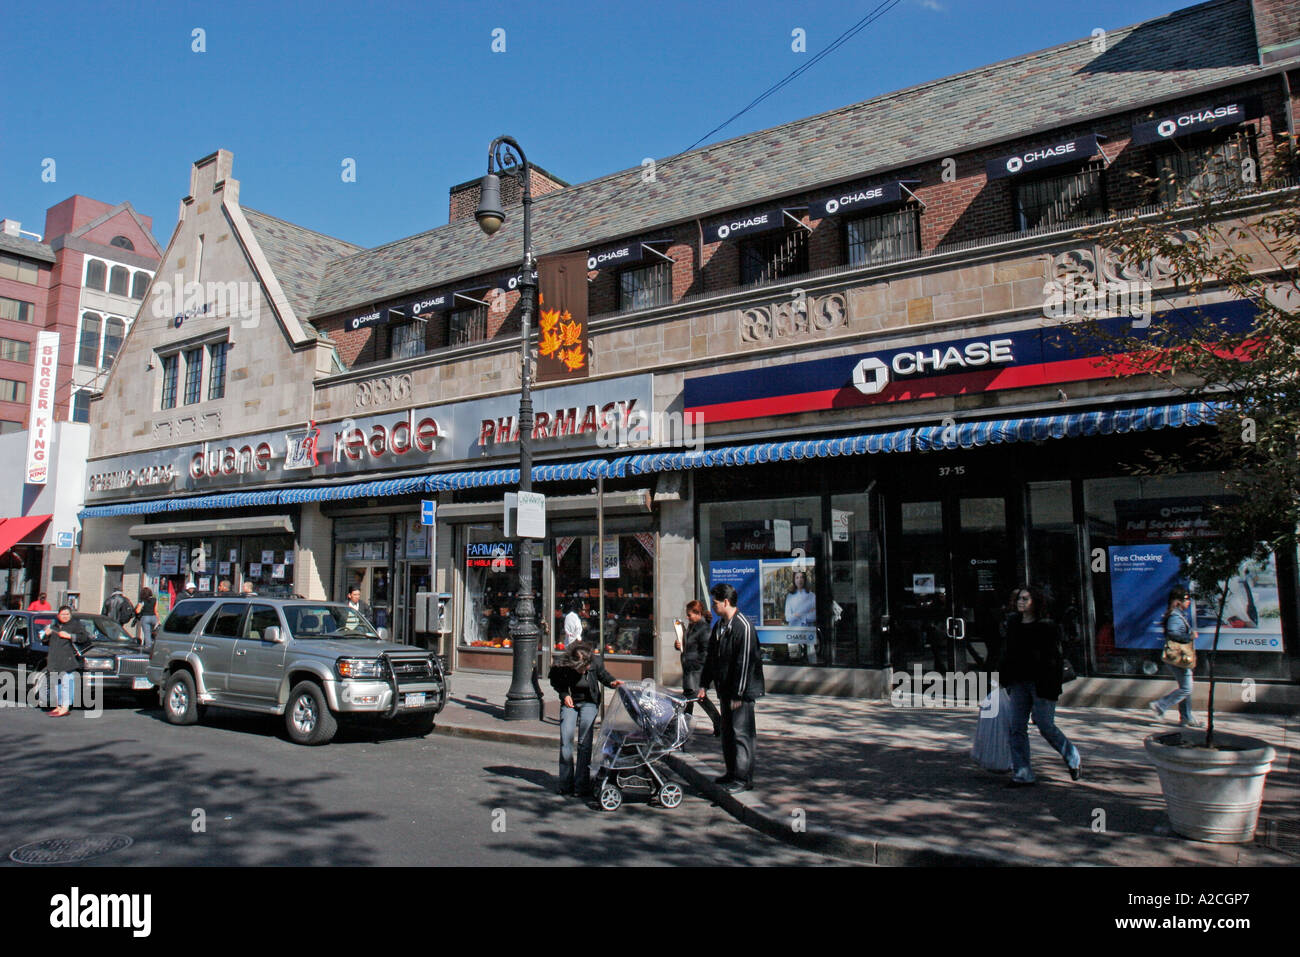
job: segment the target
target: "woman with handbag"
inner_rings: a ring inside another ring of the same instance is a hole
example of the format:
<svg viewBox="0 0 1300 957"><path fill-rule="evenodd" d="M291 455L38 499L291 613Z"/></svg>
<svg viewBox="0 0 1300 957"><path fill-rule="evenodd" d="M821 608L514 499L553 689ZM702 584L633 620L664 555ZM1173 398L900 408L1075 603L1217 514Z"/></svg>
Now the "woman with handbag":
<svg viewBox="0 0 1300 957"><path fill-rule="evenodd" d="M1191 599L1187 587L1177 586L1170 591L1167 609L1163 622L1165 644L1162 660L1173 668L1178 676L1178 684L1175 689L1147 706L1161 720L1164 712L1176 704L1180 713L1180 724L1185 727L1198 728L1204 727L1193 715L1190 701L1193 691L1193 672L1196 664L1195 643L1197 635L1190 611Z"/></svg>
<svg viewBox="0 0 1300 957"><path fill-rule="evenodd" d="M1039 588L1025 587L1020 590L1016 601L1019 617L1009 622L1000 675L1010 701L1010 741L1013 772L1011 786L1026 786L1036 783L1030 761L1028 725L1031 716L1044 739L1061 755L1072 779L1077 781L1081 776L1081 760L1078 750L1055 724L1056 703L1061 693L1063 669L1060 629L1045 617L1045 600Z"/></svg>

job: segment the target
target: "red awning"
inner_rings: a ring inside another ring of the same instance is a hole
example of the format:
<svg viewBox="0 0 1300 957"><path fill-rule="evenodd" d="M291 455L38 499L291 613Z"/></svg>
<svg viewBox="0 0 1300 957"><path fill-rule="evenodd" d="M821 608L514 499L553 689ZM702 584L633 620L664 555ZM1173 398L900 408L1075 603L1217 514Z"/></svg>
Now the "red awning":
<svg viewBox="0 0 1300 957"><path fill-rule="evenodd" d="M41 526L48 523L52 516L47 514L7 518L0 522L0 554L6 552Z"/></svg>

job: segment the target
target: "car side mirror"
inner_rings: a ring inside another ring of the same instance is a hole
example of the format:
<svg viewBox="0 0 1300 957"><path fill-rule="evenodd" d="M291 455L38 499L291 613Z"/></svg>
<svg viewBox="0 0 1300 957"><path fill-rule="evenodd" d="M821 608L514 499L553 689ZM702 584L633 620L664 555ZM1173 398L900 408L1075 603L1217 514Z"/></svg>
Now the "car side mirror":
<svg viewBox="0 0 1300 957"><path fill-rule="evenodd" d="M262 640L267 642L276 643L285 643L286 637L279 626L269 626L262 631Z"/></svg>
<svg viewBox="0 0 1300 957"><path fill-rule="evenodd" d="M386 641L390 640L390 633L389 629L385 627L382 627L376 630L381 640Z"/></svg>

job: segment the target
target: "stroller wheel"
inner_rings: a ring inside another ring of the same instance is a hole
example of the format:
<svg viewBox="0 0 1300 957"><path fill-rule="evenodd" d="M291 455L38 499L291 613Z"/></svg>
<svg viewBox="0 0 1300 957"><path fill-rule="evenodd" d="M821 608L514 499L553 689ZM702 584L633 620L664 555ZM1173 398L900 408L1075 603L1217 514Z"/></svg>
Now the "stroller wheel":
<svg viewBox="0 0 1300 957"><path fill-rule="evenodd" d="M667 782L659 790L657 794L657 800L665 808L675 808L681 804L683 797L683 792L681 786L673 782Z"/></svg>
<svg viewBox="0 0 1300 957"><path fill-rule="evenodd" d="M621 789L614 785L607 783L601 787L599 794L599 803L602 810L609 811L617 810L621 806L622 800L622 793Z"/></svg>

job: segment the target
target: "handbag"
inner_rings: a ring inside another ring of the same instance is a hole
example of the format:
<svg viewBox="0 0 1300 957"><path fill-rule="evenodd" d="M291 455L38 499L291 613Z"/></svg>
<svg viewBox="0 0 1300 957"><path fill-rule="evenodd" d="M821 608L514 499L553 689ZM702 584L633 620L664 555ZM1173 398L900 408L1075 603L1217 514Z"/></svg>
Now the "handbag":
<svg viewBox="0 0 1300 957"><path fill-rule="evenodd" d="M1189 669L1196 668L1196 655L1194 642L1181 642L1166 638L1162 656L1164 662L1174 667Z"/></svg>
<svg viewBox="0 0 1300 957"><path fill-rule="evenodd" d="M1070 659L1062 657L1062 672L1061 681L1062 685L1068 684L1076 680L1078 676Z"/></svg>

